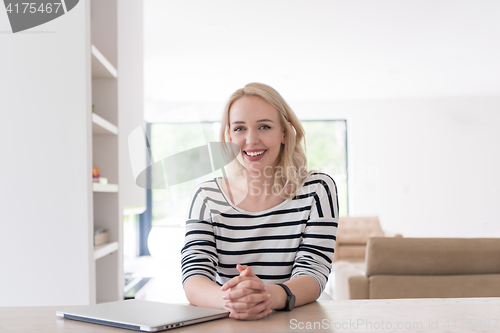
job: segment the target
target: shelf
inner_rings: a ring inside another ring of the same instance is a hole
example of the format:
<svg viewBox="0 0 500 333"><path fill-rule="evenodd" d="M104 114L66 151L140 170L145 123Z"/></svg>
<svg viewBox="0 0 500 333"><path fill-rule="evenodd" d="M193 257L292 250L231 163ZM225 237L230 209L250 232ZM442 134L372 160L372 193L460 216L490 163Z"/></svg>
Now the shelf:
<svg viewBox="0 0 500 333"><path fill-rule="evenodd" d="M117 78L117 70L96 47L92 44L92 78Z"/></svg>
<svg viewBox="0 0 500 333"><path fill-rule="evenodd" d="M92 113L92 130L93 134L106 134L110 135L112 134L116 135L118 134L118 130L117 126L114 125L108 121L94 113Z"/></svg>
<svg viewBox="0 0 500 333"><path fill-rule="evenodd" d="M101 258L118 250L118 242L114 241L116 242L110 242L96 246L94 246L94 259L96 260Z"/></svg>
<svg viewBox="0 0 500 333"><path fill-rule="evenodd" d="M118 192L118 185L116 184L107 184L93 183L93 192Z"/></svg>
<svg viewBox="0 0 500 333"><path fill-rule="evenodd" d="M125 207L123 211L123 215L125 216L130 215L136 215L144 213L145 209L146 211L146 206L142 205L141 206L137 206Z"/></svg>

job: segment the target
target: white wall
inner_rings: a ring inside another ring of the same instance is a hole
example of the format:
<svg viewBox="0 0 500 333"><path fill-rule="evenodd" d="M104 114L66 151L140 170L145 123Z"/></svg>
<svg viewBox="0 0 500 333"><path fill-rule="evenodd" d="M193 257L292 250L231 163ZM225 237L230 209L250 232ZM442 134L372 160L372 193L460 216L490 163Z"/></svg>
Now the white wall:
<svg viewBox="0 0 500 333"><path fill-rule="evenodd" d="M347 119L348 139L349 193L350 215L379 215L383 229L401 233L407 237L500 237L500 231L500 153L500 132L497 127L500 122L500 97L447 97L424 99L313 102L289 102L301 119Z"/></svg>
<svg viewBox="0 0 500 333"><path fill-rule="evenodd" d="M0 284L2 288L0 306L72 305L89 303L89 250L90 242L89 217L90 169L90 107L87 103L90 59L88 21L85 10L87 2L82 0L68 13L52 21L24 32L13 34L4 32L11 31L4 7L0 8L0 110L2 127L0 134L1 161L0 166L0 207L2 211L0 237Z"/></svg>

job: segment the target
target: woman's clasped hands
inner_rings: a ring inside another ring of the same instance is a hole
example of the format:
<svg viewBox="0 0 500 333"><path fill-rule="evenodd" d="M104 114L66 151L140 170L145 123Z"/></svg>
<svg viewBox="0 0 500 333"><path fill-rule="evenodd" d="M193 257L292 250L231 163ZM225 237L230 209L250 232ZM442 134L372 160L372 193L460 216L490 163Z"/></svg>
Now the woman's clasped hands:
<svg viewBox="0 0 500 333"><path fill-rule="evenodd" d="M270 308L271 300L267 288L259 277L255 275L250 267L238 264L237 268L240 274L227 282L221 287L221 291L229 291L221 297L226 301L225 306L230 312L230 318L245 320L255 320L263 318L270 314L272 311Z"/></svg>

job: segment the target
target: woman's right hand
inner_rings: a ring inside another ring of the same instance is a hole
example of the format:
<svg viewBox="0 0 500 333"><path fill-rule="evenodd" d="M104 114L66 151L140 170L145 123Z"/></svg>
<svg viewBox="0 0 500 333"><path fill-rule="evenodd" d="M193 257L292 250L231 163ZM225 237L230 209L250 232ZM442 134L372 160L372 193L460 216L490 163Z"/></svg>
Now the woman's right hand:
<svg viewBox="0 0 500 333"><path fill-rule="evenodd" d="M271 303L270 296L264 283L252 271L250 267L238 264L237 268L240 273L240 275L231 279L222 286L221 290L225 291L230 290L222 297L227 301L225 304L226 308L231 312L230 317L235 319L246 320L255 320L263 318L270 314L272 311L269 307Z"/></svg>

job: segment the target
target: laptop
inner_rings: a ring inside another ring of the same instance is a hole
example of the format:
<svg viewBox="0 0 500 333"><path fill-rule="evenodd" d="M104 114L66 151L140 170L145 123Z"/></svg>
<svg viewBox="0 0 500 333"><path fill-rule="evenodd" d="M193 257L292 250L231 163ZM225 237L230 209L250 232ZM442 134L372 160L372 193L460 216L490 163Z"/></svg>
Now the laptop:
<svg viewBox="0 0 500 333"><path fill-rule="evenodd" d="M153 332L165 330L208 321L228 317L229 311L190 306L192 305L170 304L140 300L133 300L118 301L87 306L72 308L55 312L57 316L85 322L110 326L140 331Z"/></svg>

